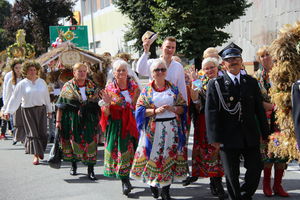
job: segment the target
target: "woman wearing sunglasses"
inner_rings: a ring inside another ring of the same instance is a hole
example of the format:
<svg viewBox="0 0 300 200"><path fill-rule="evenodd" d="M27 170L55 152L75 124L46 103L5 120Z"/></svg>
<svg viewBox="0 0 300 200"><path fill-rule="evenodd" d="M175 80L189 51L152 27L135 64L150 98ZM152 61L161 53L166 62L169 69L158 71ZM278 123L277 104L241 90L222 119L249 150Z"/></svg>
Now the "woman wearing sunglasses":
<svg viewBox="0 0 300 200"><path fill-rule="evenodd" d="M138 146L131 171L131 178L142 180L150 186L153 197L158 199L159 195L158 188L162 186L161 199L171 199L169 192L170 186L173 181L181 181L185 179L188 172L185 141L185 131L181 125L185 123L179 118L184 112L184 108L187 104L176 87L166 80L167 70L166 63L159 59L153 61L150 67L151 74L153 81L146 86L142 91L137 102L136 118L140 137Z"/></svg>

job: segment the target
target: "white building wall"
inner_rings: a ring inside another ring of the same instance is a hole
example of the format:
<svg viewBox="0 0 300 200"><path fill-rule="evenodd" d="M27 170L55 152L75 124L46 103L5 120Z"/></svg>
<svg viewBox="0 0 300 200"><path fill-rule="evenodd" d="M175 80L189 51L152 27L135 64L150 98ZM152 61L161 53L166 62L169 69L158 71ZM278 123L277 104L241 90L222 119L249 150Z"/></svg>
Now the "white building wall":
<svg viewBox="0 0 300 200"><path fill-rule="evenodd" d="M280 28L285 24L294 24L298 20L300 20L300 0L250 0L247 2L252 2L253 4L247 11L245 16L242 16L241 18L234 21L225 28L225 31L229 33L232 37L221 47L217 49L222 49L222 47L226 46L229 42L233 42L240 46L243 50L243 56L244 60L249 62L255 60L255 55L258 48L264 45L268 45L275 39Z"/></svg>

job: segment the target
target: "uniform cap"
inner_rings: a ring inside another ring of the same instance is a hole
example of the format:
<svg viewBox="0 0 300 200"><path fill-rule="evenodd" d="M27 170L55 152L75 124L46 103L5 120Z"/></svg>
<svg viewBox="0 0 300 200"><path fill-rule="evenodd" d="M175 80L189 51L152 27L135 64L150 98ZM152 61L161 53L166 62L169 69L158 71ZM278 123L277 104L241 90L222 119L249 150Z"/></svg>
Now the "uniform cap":
<svg viewBox="0 0 300 200"><path fill-rule="evenodd" d="M228 58L237 57L242 57L241 55L243 50L238 46L232 42L231 43L219 52L219 54L222 58L223 60Z"/></svg>

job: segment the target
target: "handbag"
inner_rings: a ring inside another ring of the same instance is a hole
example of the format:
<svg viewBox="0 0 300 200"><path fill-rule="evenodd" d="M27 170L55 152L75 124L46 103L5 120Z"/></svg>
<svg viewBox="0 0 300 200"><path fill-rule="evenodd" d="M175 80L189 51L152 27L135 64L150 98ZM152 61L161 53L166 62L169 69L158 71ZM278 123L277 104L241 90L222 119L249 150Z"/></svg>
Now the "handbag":
<svg viewBox="0 0 300 200"><path fill-rule="evenodd" d="M49 154L48 163L51 168L59 169L61 167L62 153L62 149L60 148L59 141L60 136L59 131L60 130L56 128L55 133L55 138L54 143L51 149Z"/></svg>

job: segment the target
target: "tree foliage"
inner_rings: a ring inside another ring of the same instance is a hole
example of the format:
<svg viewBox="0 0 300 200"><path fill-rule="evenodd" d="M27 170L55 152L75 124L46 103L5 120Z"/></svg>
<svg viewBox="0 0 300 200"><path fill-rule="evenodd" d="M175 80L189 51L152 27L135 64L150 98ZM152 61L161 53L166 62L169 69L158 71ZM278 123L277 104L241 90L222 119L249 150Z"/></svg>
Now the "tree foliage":
<svg viewBox="0 0 300 200"><path fill-rule="evenodd" d="M58 21L62 18L67 18L71 19L73 16L72 8L75 4L77 0L20 0L16 0L13 6L11 16L10 18L6 20L5 27L9 33L10 37L14 40L14 37L18 29L24 29L26 32L26 41L34 45L36 49L37 54L44 53L50 45L49 36L49 26L59 25Z"/></svg>
<svg viewBox="0 0 300 200"><path fill-rule="evenodd" d="M125 41L135 41L135 42L133 46L135 50L140 51L142 50L142 43L141 39L143 34L148 30L152 30L153 25L152 20L154 17L153 13L151 12L150 8L155 6L156 5L154 1L152 0L143 1L139 0L116 0L118 1L114 1L114 3L119 10L120 10L122 14L128 16L131 21L131 23L127 25L129 30L125 33ZM150 50L151 54L152 57L156 57L156 50L157 44L153 43Z"/></svg>
<svg viewBox="0 0 300 200"><path fill-rule="evenodd" d="M3 24L6 19L7 18L9 17L11 13L10 14L11 6L7 0L0 0L0 51L4 50L9 44L10 42L7 38L7 34L5 29L3 29Z"/></svg>
<svg viewBox="0 0 300 200"><path fill-rule="evenodd" d="M215 47L227 41L231 35L221 30L227 25L234 20L245 14L245 10L252 4L248 4L246 0L188 0L190 1L182 0L176 0L172 1L164 0L154 0L157 4L156 6L151 8L151 12L154 14L153 29L161 34L159 35L163 38L167 36L173 36L177 38L178 43L177 52L188 58L196 58L200 59L202 56L202 52L208 47Z"/></svg>
<svg viewBox="0 0 300 200"><path fill-rule="evenodd" d="M218 46L225 42L229 39L230 35L221 30L227 25L234 20L245 14L245 9L252 5L245 0L160 0L149 0L145 1L137 0L117 0L115 3L122 13L128 16L132 22L129 26L129 30L126 34L125 40L130 40L137 39L135 46L135 50L141 50L142 46L141 37L146 30L153 30L159 33L160 43L167 36L174 36L177 40L177 52L190 59L195 58L199 60L202 56L202 52L208 47L213 47Z"/></svg>

